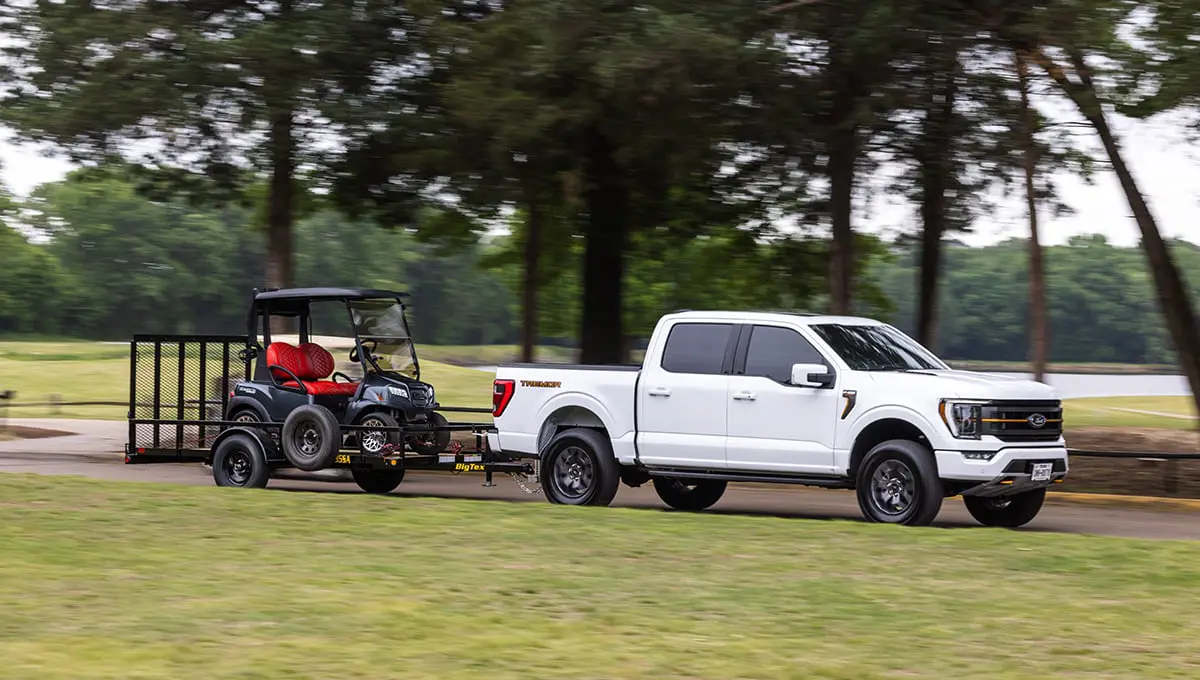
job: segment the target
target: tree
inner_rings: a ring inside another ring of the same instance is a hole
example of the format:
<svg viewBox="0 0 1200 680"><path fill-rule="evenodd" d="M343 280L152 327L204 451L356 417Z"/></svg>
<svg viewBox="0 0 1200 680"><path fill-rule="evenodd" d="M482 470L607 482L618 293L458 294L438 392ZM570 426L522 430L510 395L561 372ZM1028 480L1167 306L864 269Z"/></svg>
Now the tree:
<svg viewBox="0 0 1200 680"><path fill-rule="evenodd" d="M1120 144L1109 124L1105 106L1112 98L1097 82L1097 75L1119 81L1123 74L1135 71L1139 65L1128 56L1135 51L1119 38L1118 30L1134 7L1117 0L1081 0L1057 5L1050 11L1020 16L1020 21L1001 21L996 24L999 35L1041 68L1045 73L1074 104L1095 130L1118 178L1142 237L1141 244L1154 279L1160 304L1176 349L1178 363L1188 380L1198 409L1200 405L1200 328L1185 285L1158 228L1157 223L1121 152ZM1088 63L1088 50L1097 55L1105 57L1112 66L1102 69L1097 66L1098 58Z"/></svg>
<svg viewBox="0 0 1200 680"><path fill-rule="evenodd" d="M95 164L119 155L142 169L146 191L184 190L197 198L253 200L255 188L262 187L267 245L266 285L276 287L294 284L293 237L299 176L318 177L329 162L332 132L352 136L370 125L371 112L358 105L371 89L394 87L394 82L372 80L378 61L417 41L421 26L403 6L384 0L321 3L188 0L173 3L139 0L101 7L89 2L33 3L8 8L4 30L13 45L5 50L17 84L0 105L0 117L30 140L52 142L64 148L73 161Z"/></svg>

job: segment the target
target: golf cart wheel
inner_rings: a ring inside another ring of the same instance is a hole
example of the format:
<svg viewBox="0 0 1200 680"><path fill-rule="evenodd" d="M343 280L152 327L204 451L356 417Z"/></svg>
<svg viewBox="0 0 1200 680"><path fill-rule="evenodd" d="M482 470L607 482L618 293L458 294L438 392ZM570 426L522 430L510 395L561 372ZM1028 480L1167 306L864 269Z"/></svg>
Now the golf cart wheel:
<svg viewBox="0 0 1200 680"><path fill-rule="evenodd" d="M405 476L405 469L402 465L393 469L385 469L381 470L353 468L352 475L355 482L365 493L385 495L397 488Z"/></svg>
<svg viewBox="0 0 1200 680"><path fill-rule="evenodd" d="M705 479L695 480L660 477L655 477L652 481L655 490L659 497L669 506L677 510L686 511L698 511L706 509L718 501L723 495L727 487L727 482L723 480L709 480Z"/></svg>
<svg viewBox="0 0 1200 680"><path fill-rule="evenodd" d="M1017 528L1033 520L1040 511L1044 503L1046 492L1044 487L1009 496L999 497L964 496L963 501L968 511L977 521L986 526L993 527Z"/></svg>
<svg viewBox="0 0 1200 680"><path fill-rule="evenodd" d="M417 453L423 455L436 455L446 450L450 443L452 433L448 430L443 429L411 435L408 439L409 446ZM427 426L434 428L445 428L449 424L446 418L436 412L430 412Z"/></svg>
<svg viewBox="0 0 1200 680"><path fill-rule="evenodd" d="M249 435L240 433L232 435L221 441L215 449L212 461L212 472L215 484L222 487L266 488L270 475L270 470L265 455L257 441Z"/></svg>
<svg viewBox="0 0 1200 680"><path fill-rule="evenodd" d="M353 433L357 440L357 446L362 454L368 456L382 456L386 448L389 444L396 453L403 453L401 433L397 431L377 430L358 430ZM398 428L400 423L390 414L382 411L368 412L358 420L358 425L367 427Z"/></svg>
<svg viewBox="0 0 1200 680"><path fill-rule="evenodd" d="M860 508L866 518L872 522L922 526L931 524L940 510L944 495L938 476L935 461L931 451L915 441L898 439L884 442L874 447L865 456L856 474L856 493Z"/></svg>
<svg viewBox="0 0 1200 680"><path fill-rule="evenodd" d="M305 471L316 471L329 467L338 451L341 439L340 426L336 418L330 410L318 404L305 404L294 409L284 421L281 435L283 452L290 464L296 468Z"/></svg>
<svg viewBox="0 0 1200 680"><path fill-rule="evenodd" d="M609 441L605 435L592 429L578 428L563 431L552 440L538 466L539 482L548 501L555 504L605 506L610 504L616 495L620 482L620 471Z"/></svg>
<svg viewBox="0 0 1200 680"><path fill-rule="evenodd" d="M249 424L262 422L262 420L254 409L249 407L242 407L231 414L230 420L243 424Z"/></svg>

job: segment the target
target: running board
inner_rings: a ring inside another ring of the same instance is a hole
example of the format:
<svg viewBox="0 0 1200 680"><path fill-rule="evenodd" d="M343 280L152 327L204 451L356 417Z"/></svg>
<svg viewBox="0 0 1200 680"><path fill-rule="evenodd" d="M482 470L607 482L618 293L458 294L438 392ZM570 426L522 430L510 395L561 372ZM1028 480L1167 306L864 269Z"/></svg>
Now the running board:
<svg viewBox="0 0 1200 680"><path fill-rule="evenodd" d="M806 475L793 475L732 471L723 471L659 468L647 468L647 473L652 477L664 477L686 479L705 479L722 480L730 482L749 482L802 485L828 488L853 489L853 480L845 477Z"/></svg>

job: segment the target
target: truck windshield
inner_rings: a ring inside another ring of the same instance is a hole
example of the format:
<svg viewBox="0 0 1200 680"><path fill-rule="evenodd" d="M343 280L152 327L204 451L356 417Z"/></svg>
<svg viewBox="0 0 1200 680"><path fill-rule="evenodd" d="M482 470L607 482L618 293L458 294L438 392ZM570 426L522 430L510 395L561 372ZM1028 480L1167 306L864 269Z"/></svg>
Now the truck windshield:
<svg viewBox="0 0 1200 680"><path fill-rule="evenodd" d="M356 335L369 355L370 363L380 370L394 372L419 380L414 344L410 336L402 305L396 300L386 299L350 300L349 306Z"/></svg>
<svg viewBox="0 0 1200 680"><path fill-rule="evenodd" d="M811 327L853 370L868 371L896 371L920 369L944 370L950 368L913 339L890 326L882 325L865 326L832 324L818 324Z"/></svg>

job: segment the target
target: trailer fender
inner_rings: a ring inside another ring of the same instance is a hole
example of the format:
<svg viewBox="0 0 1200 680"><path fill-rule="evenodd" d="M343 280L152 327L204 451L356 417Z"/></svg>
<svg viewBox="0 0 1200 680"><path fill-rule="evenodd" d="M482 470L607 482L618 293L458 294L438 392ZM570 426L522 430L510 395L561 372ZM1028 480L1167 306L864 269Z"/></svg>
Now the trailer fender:
<svg viewBox="0 0 1200 680"><path fill-rule="evenodd" d="M257 428L242 426L235 426L222 431L213 441L210 447L209 460L211 464L213 454L220 443L229 437L238 434L244 434L251 437L261 447L268 462L272 464L280 463L287 464L287 459L274 443L270 437L265 436L265 432Z"/></svg>

